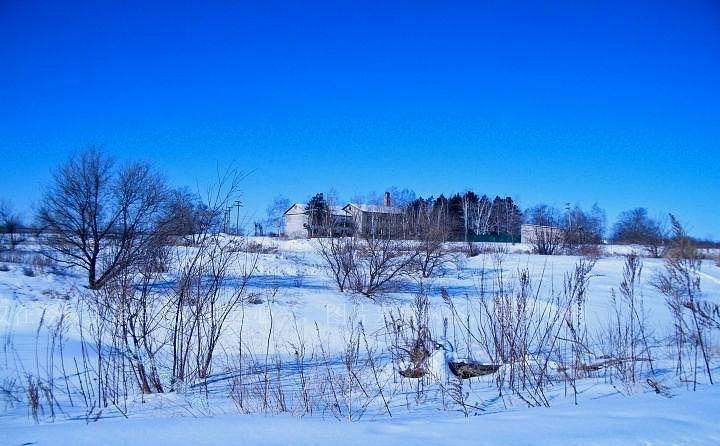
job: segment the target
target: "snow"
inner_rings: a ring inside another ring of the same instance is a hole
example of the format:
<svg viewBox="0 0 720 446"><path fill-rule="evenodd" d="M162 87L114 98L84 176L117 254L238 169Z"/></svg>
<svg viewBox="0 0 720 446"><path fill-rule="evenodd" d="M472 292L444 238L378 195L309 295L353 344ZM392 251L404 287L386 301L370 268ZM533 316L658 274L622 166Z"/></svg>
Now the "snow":
<svg viewBox="0 0 720 446"><path fill-rule="evenodd" d="M51 420L46 416L36 425L24 405L0 404L0 444L153 444L338 444L509 444L720 444L720 386L702 383L695 393L674 377L670 358L658 358L659 376L669 395L660 395L643 385L627 396L609 380L601 377L579 381L578 405L563 387L549 390L550 407L530 408L511 395L499 399L492 376L477 378L463 388L474 408L466 419L458 408L443 401L448 385L447 359L468 357L483 359L483 353L467 346L450 344L451 339L436 339L447 347L434 350L430 360L432 380L425 401L409 403L412 387L400 386L389 402L391 417L377 399L357 421L338 420L326 411L303 416L280 415L240 415L227 395L228 378L219 367L207 398L191 387L175 394L136 398L124 412L108 408L94 421L85 419L82 412L70 409ZM268 311L272 310L274 341L269 347L272 353L289 356L288 341L301 334L312 345L321 338L329 357L340 358L347 341L348 320L361 321L369 336L382 330L387 311L412 312L414 295L420 284L410 282L376 302L334 289L312 241L256 238L257 242L278 247L277 253L260 255L259 270L250 283L251 291L260 293L264 303L245 306L243 341L249 352L264 353L269 325ZM73 328L77 321L77 290L82 290L85 278L79 271L66 270L27 276L22 265L7 263L10 271L0 271L0 335L5 346L0 361L0 380L6 380L46 366L44 358L38 359L37 350L45 347L36 339L39 320L51 321L65 312ZM465 295L476 293L482 277L517 277L521 269L528 269L541 303L562 287L563 277L579 259L573 256L542 257L529 254L527 245L510 245L500 264L492 254L467 259L441 276L424 282L430 301L430 324L438 334L450 313L439 294L443 288L460 310L465 309ZM593 270L586 310L589 331L595 333L611 317L610 293L620 285L623 257L630 247L607 247L608 255L598 260ZM670 331L672 322L663 297L649 283L663 265L660 259L644 259L641 292L648 315L649 327L660 339ZM704 299L720 303L720 268L705 260L700 273ZM229 329L220 342L229 350L236 346L240 314L229 317ZM76 328L66 332L68 358L79 353L79 338ZM380 367L378 379L392 381L394 371ZM715 361L712 366L716 377L720 369Z"/></svg>
<svg viewBox="0 0 720 446"><path fill-rule="evenodd" d="M720 412L720 389L716 385L697 392L685 391L671 398L650 394L627 397L613 395L589 400L578 406L569 404L542 409L520 408L466 418L439 413L420 418L410 416L352 423L328 419L283 416L269 417L228 415L192 417L162 416L104 419L97 422L67 421L36 425L18 420L0 419L0 434L3 444L14 445L29 444L38 445L69 444L76 445L134 445L175 446L181 444L225 445L232 444L293 445L334 445L359 446L400 444L409 445L620 445L720 445L720 426L716 415Z"/></svg>

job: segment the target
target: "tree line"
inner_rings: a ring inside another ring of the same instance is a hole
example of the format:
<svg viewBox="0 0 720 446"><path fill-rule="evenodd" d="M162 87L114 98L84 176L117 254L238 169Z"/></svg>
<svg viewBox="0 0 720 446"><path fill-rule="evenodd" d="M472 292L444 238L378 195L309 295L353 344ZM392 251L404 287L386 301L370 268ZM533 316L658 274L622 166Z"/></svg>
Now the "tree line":
<svg viewBox="0 0 720 446"><path fill-rule="evenodd" d="M446 240L481 241L510 241L519 242L522 213L511 197L502 198L498 195L492 200L486 195L480 196L471 191L452 195L448 198L443 194L426 198L420 197L405 192L405 198L397 208L401 210L396 220L390 223L396 226L392 232L407 238L416 238L422 226L432 226L445 233ZM331 226L334 219L331 205L322 193L317 193L306 203L306 210L309 216L308 228L311 235L328 235L328 230L321 230Z"/></svg>
<svg viewBox="0 0 720 446"><path fill-rule="evenodd" d="M586 210L578 205L568 205L562 209L543 203L532 206L522 211L512 197L497 196L493 199L470 190L447 196L443 194L426 198L416 196L414 192L406 189L390 188L394 205L402 210L401 220L395 224L402 227L394 232L406 238L421 238L420 232L427 231L431 227L447 241L485 241L520 242L521 224L558 229L556 233L546 233L543 242L548 246L539 250L541 254L550 254L562 251L572 253L608 242L616 244L634 244L646 247L650 256L661 256L671 237L669 219L651 216L646 208L640 207L622 212L614 223L608 227L606 212L596 204ZM324 193L317 193L305 204L309 215L310 236L329 236L331 222L338 217L332 217L331 200L326 199ZM269 217L277 228L282 228L282 214L277 207L267 209ZM709 248L720 247L720 243L708 240L693 239L700 247ZM370 194L369 204L380 204L377 194ZM289 200L277 198L274 203L281 202L289 207Z"/></svg>
<svg viewBox="0 0 720 446"><path fill-rule="evenodd" d="M72 156L52 172L50 181L45 188L32 231L41 245L43 254L51 260L87 271L89 289L100 289L128 270L134 270L149 262L160 262L168 246L180 244L197 244L207 234L218 234L223 228L223 217L229 204L239 192L241 173L231 170L223 174L219 181L232 193L223 195L211 190L204 194L200 191L193 192L185 188L172 188L156 168L144 162L119 163L97 147L91 147ZM13 250L27 232L27 227L7 203L0 207L0 247Z"/></svg>
<svg viewBox="0 0 720 446"><path fill-rule="evenodd" d="M25 223L6 201L0 205L0 250L12 250L25 238L30 226L43 243L45 254L51 259L87 270L89 288L100 288L122 270L150 258L157 257L162 247L175 243L194 244L206 233L228 232L228 211L238 197L222 197L170 186L160 172L148 163L134 162L119 164L97 147L92 147L71 157L52 172L51 180L45 188L39 210L32 224ZM614 243L644 245L651 255L660 256L669 239L668 225L661 219L653 217L642 207L622 212L608 232L605 212L596 205L587 210L577 206L568 206L562 210L546 204L538 204L523 211L512 197L490 196L469 190L449 195L419 197L412 190L391 188L392 203L401 209L398 232L403 238L466 241L494 241L519 242L522 223L562 229L563 238L556 245L567 251L600 244L607 240ZM334 218L331 209L333 199L317 193L308 203L312 227L323 227ZM289 206L289 200L278 198L269 206L267 225L276 235L282 232L282 214ZM378 204L379 196L373 194L357 200ZM697 241L700 247L718 247L717 242ZM233 171L231 182L238 183L242 174ZM327 235L320 230L313 235ZM546 240L551 248L553 240Z"/></svg>

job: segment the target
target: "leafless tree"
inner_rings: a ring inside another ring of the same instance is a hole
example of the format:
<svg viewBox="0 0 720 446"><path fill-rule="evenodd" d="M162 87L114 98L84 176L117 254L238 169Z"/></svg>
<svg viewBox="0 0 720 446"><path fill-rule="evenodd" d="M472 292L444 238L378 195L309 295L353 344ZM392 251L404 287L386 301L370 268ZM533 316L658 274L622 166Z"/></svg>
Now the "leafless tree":
<svg viewBox="0 0 720 446"><path fill-rule="evenodd" d="M283 234L284 230L284 221L283 214L292 204L289 199L281 196L276 196L271 204L268 205L266 209L267 217L267 226L273 229L275 235L279 236Z"/></svg>
<svg viewBox="0 0 720 446"><path fill-rule="evenodd" d="M212 360L227 320L235 309L249 296L246 291L249 280L256 270L258 255L244 253L236 241L214 236L203 241L195 252L182 254L176 260L179 265L179 276L172 300L171 342L173 354L172 377L173 385L194 377L205 379L211 374Z"/></svg>
<svg viewBox="0 0 720 446"><path fill-rule="evenodd" d="M327 265L337 287L340 292L344 292L347 288L351 272L355 266L355 260L358 253L358 240L354 237L328 237L317 239L319 253Z"/></svg>
<svg viewBox="0 0 720 446"><path fill-rule="evenodd" d="M212 372L213 358L228 321L237 309L248 298L247 285L256 268L258 255L243 248L243 240L214 233L212 219L199 219L193 223L198 230L196 243L183 249L171 249L163 243L149 244L141 258L131 266L120 270L99 290L87 291L85 299L89 313L95 321L93 335L98 345L109 342L113 349L131 366L133 377L141 393L158 393L175 390L189 379L206 379ZM220 176L218 184L211 188L203 199L202 209L222 210L237 197L241 175L231 170ZM97 370L112 368L114 363L99 354ZM174 286L168 286L168 263L174 266L173 275L177 280Z"/></svg>
<svg viewBox="0 0 720 446"><path fill-rule="evenodd" d="M534 235L532 240L533 252L542 255L551 255L560 254L564 241L563 233L561 229L557 227L545 226L535 226L532 229Z"/></svg>
<svg viewBox="0 0 720 446"><path fill-rule="evenodd" d="M357 254L349 278L349 289L371 298L388 290L393 282L408 272L418 256L418 252L410 247L407 242L391 238L389 235L382 236L366 235L359 240Z"/></svg>
<svg viewBox="0 0 720 446"><path fill-rule="evenodd" d="M469 218L472 223L473 232L477 235L483 235L490 232L490 220L492 213L492 203L486 196L482 196L477 203L469 207L468 212Z"/></svg>
<svg viewBox="0 0 720 446"><path fill-rule="evenodd" d="M22 222L19 215L13 211L12 207L8 202L2 201L0 204L0 234L2 237L0 240L0 249L2 249L2 244L7 242L7 246L12 250L15 249L18 244L22 242L20 231L22 227Z"/></svg>
<svg viewBox="0 0 720 446"><path fill-rule="evenodd" d="M636 244L645 246L648 254L654 257L661 257L668 238L667 228L660 219L656 219L649 216L646 208L637 208L621 213L612 229L611 239L616 243L627 244Z"/></svg>
<svg viewBox="0 0 720 446"><path fill-rule="evenodd" d="M564 244L564 232L562 228L562 217L559 210L545 204L539 204L525 211L525 222L532 225L530 240L534 253L542 255L552 255L559 254Z"/></svg>
<svg viewBox="0 0 720 446"><path fill-rule="evenodd" d="M450 262L449 253L445 246L450 236L450 224L447 214L440 209L432 208L422 204L405 211L410 216L406 220L411 228L409 232L415 235L416 241L411 244L416 253L413 265L424 279L430 277Z"/></svg>
<svg viewBox="0 0 720 446"><path fill-rule="evenodd" d="M206 204L198 193L193 193L187 189L177 189L169 192L167 207L162 222L162 230L171 237L180 239L186 244L193 245L198 243L207 232L218 232L221 224L223 209L212 209Z"/></svg>
<svg viewBox="0 0 720 446"><path fill-rule="evenodd" d="M322 226L315 229L330 236L317 239L317 250L327 265L330 275L341 292L348 290L371 297L388 290L389 286L398 278L411 272L417 265L417 260L421 251L418 243L395 238L396 235L402 233L401 229L395 227L401 223L391 219L381 222L379 230L356 232L352 237L337 233L338 223L332 218L322 219Z"/></svg>
<svg viewBox="0 0 720 446"><path fill-rule="evenodd" d="M377 295L388 290L393 281L410 272L418 254L418 250L412 247L410 243L402 240L393 239L388 235L383 236L366 234L360 236L339 238L328 238L318 241L318 251L327 264L333 278L340 291L349 290L372 298Z"/></svg>
<svg viewBox="0 0 720 446"><path fill-rule="evenodd" d="M147 249L152 245L158 234L157 226L165 206L167 195L163 178L147 164L131 163L118 167L110 157L104 154L96 147L92 147L72 157L54 173L52 182L45 192L39 218L44 234L43 241L45 248L44 253L51 259L81 268L88 272L88 286L92 289L99 289L123 270L132 266L145 257Z"/></svg>
<svg viewBox="0 0 720 446"><path fill-rule="evenodd" d="M603 210L595 204L590 211L586 211L577 206L567 209L562 220L563 238L563 243L565 252L571 254L586 254L597 252L597 246L602 243L605 224L605 215Z"/></svg>
<svg viewBox="0 0 720 446"><path fill-rule="evenodd" d="M224 237L206 228L199 228L201 236L194 249L178 252L174 262L178 267L178 281L173 290L170 327L170 341L172 353L171 389L192 377L204 379L211 373L213 357L226 323L232 312L248 298L247 285L257 268L258 253L249 253L243 248L244 240ZM237 198L240 193L240 183L247 175L232 168L218 174L218 181L209 187L203 198L204 207L212 213L218 214Z"/></svg>

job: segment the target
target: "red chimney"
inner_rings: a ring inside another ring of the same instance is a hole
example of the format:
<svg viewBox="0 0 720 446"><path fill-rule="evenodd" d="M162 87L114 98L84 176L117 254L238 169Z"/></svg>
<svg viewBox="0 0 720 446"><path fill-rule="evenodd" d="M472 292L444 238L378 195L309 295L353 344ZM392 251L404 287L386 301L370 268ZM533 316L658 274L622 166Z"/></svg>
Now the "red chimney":
<svg viewBox="0 0 720 446"><path fill-rule="evenodd" d="M390 193L385 191L383 203L385 207L390 207L391 205L391 200Z"/></svg>

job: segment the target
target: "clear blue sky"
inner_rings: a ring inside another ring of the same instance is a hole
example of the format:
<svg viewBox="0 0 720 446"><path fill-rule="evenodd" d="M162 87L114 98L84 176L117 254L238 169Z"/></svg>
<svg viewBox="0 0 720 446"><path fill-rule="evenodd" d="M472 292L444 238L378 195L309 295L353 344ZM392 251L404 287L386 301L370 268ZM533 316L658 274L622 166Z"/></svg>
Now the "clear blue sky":
<svg viewBox="0 0 720 446"><path fill-rule="evenodd" d="M60 2L1 0L0 9L0 195L29 214L52 167L87 144L99 144L120 158L143 158L159 166L174 184L206 183L218 165L233 161L253 173L244 184L247 215L261 215L275 194L302 202L315 192L335 188L343 198L396 185L426 195L473 189L480 193L512 195L525 207L539 202L597 204L606 209L611 223L623 209L646 205L654 215L667 210L679 214L694 235L720 237L720 5L716 0L629 2L600 1L536 2L352 2L245 1L204 2L76 1Z"/></svg>

